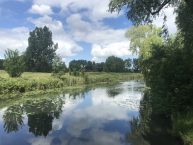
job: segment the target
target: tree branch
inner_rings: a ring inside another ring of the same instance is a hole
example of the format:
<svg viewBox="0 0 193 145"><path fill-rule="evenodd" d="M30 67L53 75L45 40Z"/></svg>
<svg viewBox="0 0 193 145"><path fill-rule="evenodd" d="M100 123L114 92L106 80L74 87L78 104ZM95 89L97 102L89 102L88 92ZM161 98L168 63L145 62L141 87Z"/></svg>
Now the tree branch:
<svg viewBox="0 0 193 145"><path fill-rule="evenodd" d="M147 11L152 15L154 15L160 12L162 8L168 4L171 0L166 0L162 3L161 4L157 10L152 12L151 9L148 9L149 6L146 4L147 3L142 0L142 2L145 6Z"/></svg>

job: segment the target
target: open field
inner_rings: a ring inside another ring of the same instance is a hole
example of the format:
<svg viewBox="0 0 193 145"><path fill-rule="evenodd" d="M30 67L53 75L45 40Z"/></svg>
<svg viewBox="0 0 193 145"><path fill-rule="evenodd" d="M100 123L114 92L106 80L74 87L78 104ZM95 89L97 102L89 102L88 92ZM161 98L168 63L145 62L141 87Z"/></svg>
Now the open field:
<svg viewBox="0 0 193 145"><path fill-rule="evenodd" d="M103 73L105 72L99 73L91 72L87 73L83 76L71 76L67 73L64 75L58 77L54 77L51 73L33 73L29 72L23 73L23 75L19 78L10 78L6 72L4 71L0 71L0 98L2 99L5 94L20 94L28 92L41 91L45 91L51 89L63 88L76 87L91 84L96 84L113 83L135 79L142 79L142 75L141 74L129 73Z"/></svg>

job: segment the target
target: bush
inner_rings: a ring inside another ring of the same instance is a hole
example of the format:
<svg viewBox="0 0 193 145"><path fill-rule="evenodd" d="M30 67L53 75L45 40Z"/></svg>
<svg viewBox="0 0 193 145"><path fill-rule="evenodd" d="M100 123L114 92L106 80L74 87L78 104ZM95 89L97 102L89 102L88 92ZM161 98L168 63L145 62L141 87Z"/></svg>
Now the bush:
<svg viewBox="0 0 193 145"><path fill-rule="evenodd" d="M20 56L18 51L16 50L12 51L14 50L9 50L9 48L6 52L5 50L5 56L4 67L6 71L9 75L11 77L17 77L21 76L21 75L24 71L25 65L23 56Z"/></svg>

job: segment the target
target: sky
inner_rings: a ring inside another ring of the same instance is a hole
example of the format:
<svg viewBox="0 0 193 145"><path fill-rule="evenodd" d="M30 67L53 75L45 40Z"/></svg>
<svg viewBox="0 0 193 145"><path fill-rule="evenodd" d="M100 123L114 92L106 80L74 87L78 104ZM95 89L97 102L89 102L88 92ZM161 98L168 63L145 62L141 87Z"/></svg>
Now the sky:
<svg viewBox="0 0 193 145"><path fill-rule="evenodd" d="M109 0L0 0L0 58L4 58L4 53L7 48L15 50L16 49L20 51L21 53L25 51L28 45L29 32L34 30L37 27L47 26L52 31L54 43L58 43L59 49L58 47L57 54L67 63L74 59L84 59L102 63L107 57L112 55L123 58L123 59L136 57L129 49L130 41L125 36L127 29L133 25L127 18L124 12L116 13L112 13L108 12L108 8ZM163 12L167 15L167 24L170 34L176 33L175 16L173 12L174 8L168 7L170 8L165 8ZM163 14L161 13L159 17L155 19L153 23L160 28L163 23Z"/></svg>

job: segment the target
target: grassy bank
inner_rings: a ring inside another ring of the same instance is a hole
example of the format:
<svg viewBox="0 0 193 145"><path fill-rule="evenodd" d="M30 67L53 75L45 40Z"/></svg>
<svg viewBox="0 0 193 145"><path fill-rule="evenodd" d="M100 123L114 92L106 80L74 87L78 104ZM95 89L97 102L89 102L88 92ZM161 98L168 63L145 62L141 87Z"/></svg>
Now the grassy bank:
<svg viewBox="0 0 193 145"><path fill-rule="evenodd" d="M12 96L12 97L16 94L22 94L32 92L43 92L48 90L51 89L65 88L82 86L92 84L114 83L122 81L125 81L135 79L141 79L142 75L141 74L127 73L91 73L93 72L87 73L83 76L71 76L68 74L59 77L55 77L50 73L33 73L29 72L23 73L22 77L16 78L10 78L6 72L4 71L0 71L0 99L4 99L6 95L7 96Z"/></svg>

